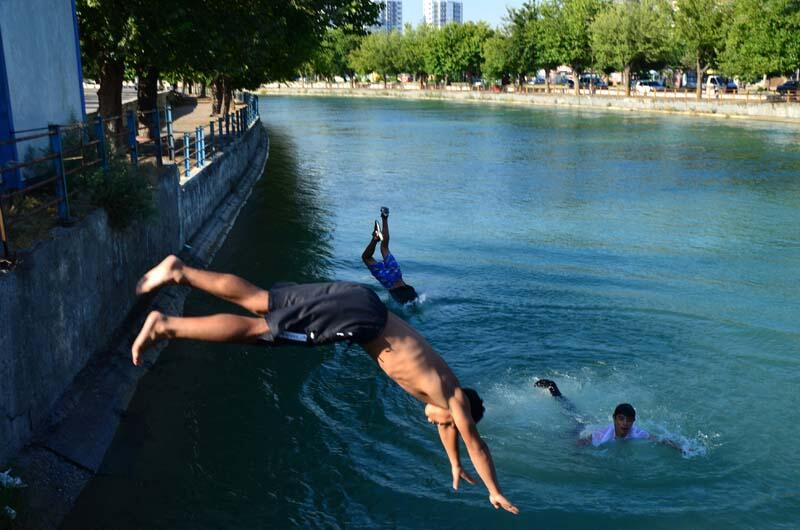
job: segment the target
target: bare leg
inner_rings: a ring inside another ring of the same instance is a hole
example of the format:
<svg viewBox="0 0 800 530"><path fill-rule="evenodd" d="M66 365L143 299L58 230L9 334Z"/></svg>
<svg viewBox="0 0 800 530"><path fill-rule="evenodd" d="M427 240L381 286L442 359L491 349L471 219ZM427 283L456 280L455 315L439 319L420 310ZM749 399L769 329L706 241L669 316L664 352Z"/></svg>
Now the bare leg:
<svg viewBox="0 0 800 530"><path fill-rule="evenodd" d="M250 317L228 314L218 314L205 317L177 317L167 316L157 311L152 311L148 316L140 332L132 345L132 360L134 365L139 365L142 353L150 346L156 342L166 339L192 339L213 342L239 342L244 343L253 342L270 330L264 318Z"/></svg>
<svg viewBox="0 0 800 530"><path fill-rule="evenodd" d="M376 246L379 240L374 232L372 238L362 254L362 260L365 265L369 266L375 263L375 261L373 257Z"/></svg>
<svg viewBox="0 0 800 530"><path fill-rule="evenodd" d="M268 292L235 275L208 271L191 267L185 264L177 256L171 255L166 258L158 265L146 273L138 282L136 290L137 294L144 294L152 291L164 285L177 284L187 285L207 292L213 295L241 306L257 315L263 315L267 313L269 306Z"/></svg>
<svg viewBox="0 0 800 530"><path fill-rule="evenodd" d="M389 234L388 219L388 215L382 215L382 231L383 239L381 242L381 253L384 259L390 254L389 247Z"/></svg>

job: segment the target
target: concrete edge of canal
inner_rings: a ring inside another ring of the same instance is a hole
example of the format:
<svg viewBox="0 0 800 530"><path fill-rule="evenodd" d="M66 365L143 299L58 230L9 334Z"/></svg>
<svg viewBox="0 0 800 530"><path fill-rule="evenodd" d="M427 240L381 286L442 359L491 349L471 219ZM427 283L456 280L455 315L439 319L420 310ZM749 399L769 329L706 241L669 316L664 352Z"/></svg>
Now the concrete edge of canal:
<svg viewBox="0 0 800 530"><path fill-rule="evenodd" d="M433 100L472 103L487 103L534 107L586 109L600 111L658 113L729 119L740 119L800 124L800 103L772 102L750 102L742 100L729 100L682 98L636 96L631 97L602 95L544 94L524 94L465 91L370 89L282 87L271 87L258 91L261 96L327 96L365 98L388 98L418 100Z"/></svg>
<svg viewBox="0 0 800 530"><path fill-rule="evenodd" d="M17 527L41 530L57 529L71 510L85 485L97 473L140 379L155 362L166 342L148 352L143 367L132 366L130 359L130 346L146 315L154 309L170 314L181 314L189 288L176 286L164 289L151 296L136 301L132 281L170 252L177 253L185 260L198 266L207 266L226 239L255 184L264 173L269 153L269 138L265 127L258 120L237 143L182 185L176 166L167 169L155 198L160 212L159 219L141 225L172 223L171 227L136 226L122 234L109 234L104 212L99 212L54 238L79 249L59 259L93 261L88 267L83 262L70 290L77 307L95 304L94 297L82 297L75 292L87 286L81 283L96 281L103 300L98 310L108 312L111 307L117 307L118 322L110 328L105 321L92 328L93 316L85 307L80 317L86 325L78 333L97 335L78 341L87 351L97 344L68 386L38 425L29 419L33 438L12 461L13 474L21 477L28 487L22 490ZM101 248L98 255L81 256L82 238ZM49 283L53 291L63 290L52 276L38 283ZM44 269L50 256L34 256ZM61 331L58 323L42 334L56 334ZM104 277L111 278L111 294L103 287ZM61 352L61 357L74 352ZM63 252L63 246L53 252ZM63 344L65 349L75 345Z"/></svg>

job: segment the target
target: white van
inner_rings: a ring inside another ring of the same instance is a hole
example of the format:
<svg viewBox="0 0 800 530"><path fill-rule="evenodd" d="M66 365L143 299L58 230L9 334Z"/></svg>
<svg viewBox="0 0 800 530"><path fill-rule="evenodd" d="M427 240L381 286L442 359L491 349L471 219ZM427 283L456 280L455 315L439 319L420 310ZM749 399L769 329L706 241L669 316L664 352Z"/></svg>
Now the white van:
<svg viewBox="0 0 800 530"><path fill-rule="evenodd" d="M734 92L738 89L736 83L722 76L716 75L709 75L706 80L705 84L705 88L708 92L713 90L716 93Z"/></svg>

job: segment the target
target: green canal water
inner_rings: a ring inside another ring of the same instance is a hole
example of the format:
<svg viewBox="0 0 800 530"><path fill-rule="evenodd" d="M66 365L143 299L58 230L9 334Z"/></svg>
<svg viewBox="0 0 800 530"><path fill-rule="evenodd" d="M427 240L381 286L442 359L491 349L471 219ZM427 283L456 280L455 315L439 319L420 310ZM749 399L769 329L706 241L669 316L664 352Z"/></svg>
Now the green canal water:
<svg viewBox="0 0 800 530"><path fill-rule="evenodd" d="M389 306L425 334L466 385L478 388L488 409L479 427L492 452L504 492L523 512L517 517L493 510L481 485L451 491L449 464L419 404L388 379L358 347L265 350L257 347L174 342L142 381L99 474L83 492L64 529L450 528L671 529L718 528L797 528L800 520L800 460L797 456L800 409L800 130L788 126L676 117L389 100L262 97L261 112L271 138L269 165L212 268L237 273L266 288L274 282L343 279L372 284ZM414 307L397 307L363 267L360 258L381 205L391 207L392 250L423 301ZM603 426L619 402L630 402L638 409L637 425L681 445L683 452L652 442L623 442L596 448L575 445L580 425ZM186 302L189 316L235 309L200 292ZM571 413L533 384L540 377L553 378L575 406Z"/></svg>

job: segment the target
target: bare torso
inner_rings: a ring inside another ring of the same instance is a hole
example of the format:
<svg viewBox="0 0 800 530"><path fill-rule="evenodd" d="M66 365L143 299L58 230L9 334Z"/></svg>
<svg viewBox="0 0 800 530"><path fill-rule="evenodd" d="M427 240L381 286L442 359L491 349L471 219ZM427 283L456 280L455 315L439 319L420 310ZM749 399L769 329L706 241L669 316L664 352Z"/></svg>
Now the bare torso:
<svg viewBox="0 0 800 530"><path fill-rule="evenodd" d="M385 328L377 338L362 345L384 372L410 394L421 401L448 409L448 399L459 385L458 379L440 356L418 332L404 321L389 311Z"/></svg>

